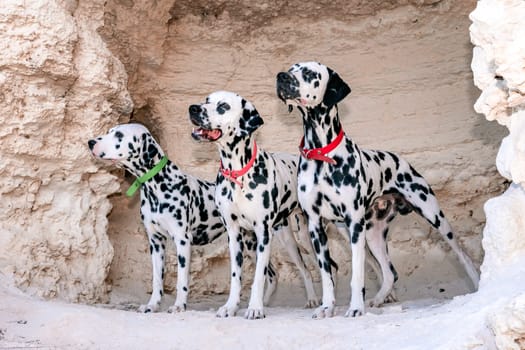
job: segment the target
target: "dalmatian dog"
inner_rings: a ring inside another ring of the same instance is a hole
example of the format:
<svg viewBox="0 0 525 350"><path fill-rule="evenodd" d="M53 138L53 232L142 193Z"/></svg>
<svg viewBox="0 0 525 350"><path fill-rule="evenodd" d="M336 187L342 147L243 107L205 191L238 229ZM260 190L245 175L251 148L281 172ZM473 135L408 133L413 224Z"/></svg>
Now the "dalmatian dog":
<svg viewBox="0 0 525 350"><path fill-rule="evenodd" d="M222 216L228 232L231 267L231 281L229 299L217 312L217 317L226 317L235 315L239 307L243 258L243 245L240 239L241 229L253 231L257 237L256 264L249 304L244 318L257 319L265 317L262 294L268 261L270 257L270 246L274 228L281 230L277 236L285 239L293 244L295 240L290 229L289 217L298 211L297 192L297 156L266 152L255 143L254 133L264 122L252 103L235 93L223 91L218 91L209 95L204 103L191 105L189 109L189 118L195 127L192 133L193 139L217 143L222 164L216 180L215 200ZM310 275L297 248L287 250L298 267L304 280L310 306L318 305ZM334 262L329 261L332 267Z"/></svg>
<svg viewBox="0 0 525 350"><path fill-rule="evenodd" d="M459 246L430 186L418 172L406 161L392 152L360 149L344 132L339 118L337 104L350 93L350 88L335 71L317 62L296 63L288 71L278 73L276 79L278 97L287 105L290 113L295 105L301 114L303 122L304 138L300 145L301 156L298 173L298 200L307 217L310 235L314 246L321 246L316 252L321 270L323 296L321 306L315 310L313 318L333 317L335 303L333 282L328 262L330 256L322 223L323 218L344 223L348 231L352 253L351 299L346 316L358 316L364 313L364 265L365 239L376 257L383 255L377 252L382 246L369 237L377 237L378 226L384 230L384 225L377 225L377 216L371 215L367 209L384 196L394 196L399 211L412 210L424 217L431 225L437 229L456 254L476 289L480 278L474 264Z"/></svg>
<svg viewBox="0 0 525 350"><path fill-rule="evenodd" d="M176 295L176 300L173 306L169 308L168 312L178 312L185 311L189 289L189 268L192 245L204 245L213 241L226 231L214 200L215 192L215 183L203 181L184 173L172 162L166 158L166 162L158 173L143 183L140 189L141 204L140 212L148 237L153 270L152 293L149 302L138 309L142 312L158 312L163 292L165 249L166 242L169 237L174 241L178 257ZM88 145L93 155L98 159L110 161L115 165L125 169L138 178L141 178L164 159L165 154L157 142L146 128L139 124L123 124L113 128L105 135L89 140ZM266 267L268 282L264 297L266 304L276 287L277 277L274 267L268 262ZM245 231L240 236L248 251L253 251L257 246L254 233Z"/></svg>

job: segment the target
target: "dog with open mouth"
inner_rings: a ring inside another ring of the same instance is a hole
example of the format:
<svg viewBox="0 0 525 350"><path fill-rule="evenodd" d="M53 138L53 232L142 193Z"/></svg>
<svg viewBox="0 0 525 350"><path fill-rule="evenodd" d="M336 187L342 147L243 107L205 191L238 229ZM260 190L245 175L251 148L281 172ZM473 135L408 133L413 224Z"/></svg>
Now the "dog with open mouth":
<svg viewBox="0 0 525 350"><path fill-rule="evenodd" d="M297 245L289 221L292 214L298 215L300 229L306 229L303 218L298 205L296 193L297 183L297 157L289 154L267 152L258 146L253 133L264 123L253 104L234 92L218 91L209 95L204 103L191 105L189 109L189 119L195 127L191 136L198 141L213 142L218 146L221 161L220 170L217 176L215 199L228 232L231 268L231 281L229 297L225 305L218 310L217 317L226 317L235 315L239 307L243 258L243 246L239 239L239 233L241 229L254 231L257 238L257 253L255 272L248 308L245 317L251 320L265 317L262 299L262 292L266 273L265 266L270 256L270 246L274 229L279 230L277 236L288 243L289 247ZM318 305L310 274L296 246L288 251L303 277L307 293L308 306Z"/></svg>
<svg viewBox="0 0 525 350"><path fill-rule="evenodd" d="M214 199L216 191L214 182L205 181L184 173L169 159L147 128L139 124L123 124L112 128L107 134L88 140L88 146L95 158L109 162L128 171L137 178L126 194L131 195L138 189L141 196L140 213L148 238L153 269L152 292L149 302L139 307L139 312L158 312L163 294L163 289L166 241L171 238L176 246L178 264L177 269L176 299L174 305L169 308L168 312L180 312L186 310L189 285L191 250L192 245L204 245L213 242L226 231ZM266 267L267 286L264 295L264 304L268 302L277 285L277 272L269 261ZM238 238L252 256L257 246L254 232L243 230Z"/></svg>

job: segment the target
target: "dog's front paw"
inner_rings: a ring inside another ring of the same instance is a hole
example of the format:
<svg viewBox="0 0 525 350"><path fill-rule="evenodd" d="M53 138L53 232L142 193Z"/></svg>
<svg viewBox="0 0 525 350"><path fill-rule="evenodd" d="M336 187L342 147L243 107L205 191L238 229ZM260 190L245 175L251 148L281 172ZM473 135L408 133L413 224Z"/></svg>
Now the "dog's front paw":
<svg viewBox="0 0 525 350"><path fill-rule="evenodd" d="M320 304L319 300L315 299L312 299L307 301L304 307L307 308L314 308L320 305Z"/></svg>
<svg viewBox="0 0 525 350"><path fill-rule="evenodd" d="M238 309L237 305L232 307L227 304L221 307L220 307L216 314L216 316L220 318L231 317L235 316Z"/></svg>
<svg viewBox="0 0 525 350"><path fill-rule="evenodd" d="M312 318L317 319L321 319L331 317L333 317L335 313L335 307L333 306L326 306L320 305L314 312L312 316Z"/></svg>
<svg viewBox="0 0 525 350"><path fill-rule="evenodd" d="M173 306L169 307L168 312L169 313L178 313L186 311L186 304L178 305L180 304L176 303Z"/></svg>
<svg viewBox="0 0 525 350"><path fill-rule="evenodd" d="M158 312L159 310L159 304L145 304L147 305L142 305L138 308L138 312L143 313Z"/></svg>
<svg viewBox="0 0 525 350"><path fill-rule="evenodd" d="M260 319L265 318L264 310L261 308L248 308L245 314L245 318L253 320L254 319Z"/></svg>
<svg viewBox="0 0 525 350"><path fill-rule="evenodd" d="M362 309L357 309L349 308L347 312L345 313L345 317L355 317L362 316L364 314L364 310Z"/></svg>

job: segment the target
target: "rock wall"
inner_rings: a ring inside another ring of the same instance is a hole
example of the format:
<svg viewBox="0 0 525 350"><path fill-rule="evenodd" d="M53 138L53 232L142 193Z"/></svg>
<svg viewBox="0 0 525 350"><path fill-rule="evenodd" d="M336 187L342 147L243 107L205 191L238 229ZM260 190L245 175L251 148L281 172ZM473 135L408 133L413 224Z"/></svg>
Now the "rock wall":
<svg viewBox="0 0 525 350"><path fill-rule="evenodd" d="M508 128L508 135L502 139L496 162L498 170L501 175L513 183L502 195L488 200L484 207L487 219L482 242L486 254L481 267L482 272L480 289L490 289L491 285L500 284L500 280L505 271L522 269L525 264L525 241L522 236L525 231L525 143L525 45L525 29L522 24L525 13L525 2L516 0L510 1L490 1L480 1L470 16L472 23L470 30L472 43L475 45L472 66L475 85L483 91L475 104L476 111L485 115L488 120L494 120ZM522 349L525 345L525 308L524 303L525 293L518 286L511 295L502 295L501 299L512 298L505 301L506 306L489 317L489 326L494 336L497 347L501 349Z"/></svg>
<svg viewBox="0 0 525 350"><path fill-rule="evenodd" d="M20 288L45 297L56 297L81 302L106 301L109 288L105 280L113 257L113 248L107 236L107 216L112 206L107 196L120 189L116 177L92 164L86 151L86 136L106 129L131 112L133 105L126 89L127 76L123 66L111 53L95 30L102 21L103 1L82 2L70 1L4 1L0 7L0 40L3 52L0 58L0 141L2 145L0 156L0 271L12 277L13 282Z"/></svg>

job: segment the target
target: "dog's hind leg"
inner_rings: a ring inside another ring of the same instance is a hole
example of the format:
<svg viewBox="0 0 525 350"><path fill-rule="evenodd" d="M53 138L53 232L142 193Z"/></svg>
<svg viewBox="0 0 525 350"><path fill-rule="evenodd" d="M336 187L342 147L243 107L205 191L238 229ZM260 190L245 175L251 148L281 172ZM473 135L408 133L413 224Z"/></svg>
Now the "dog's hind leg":
<svg viewBox="0 0 525 350"><path fill-rule="evenodd" d="M307 297L307 301L305 305L306 308L312 308L319 305L319 300L314 290L312 278L310 272L307 268L294 236L289 221L280 228L277 236L280 241L285 247L292 261L299 271L303 279ZM298 218L298 230L307 230L305 221L301 214L301 219Z"/></svg>
<svg viewBox="0 0 525 350"><path fill-rule="evenodd" d="M277 271L273 265L270 260L267 267L266 281L264 294L263 301L263 305L268 305L271 298L277 287L278 281L278 275Z"/></svg>
<svg viewBox="0 0 525 350"><path fill-rule="evenodd" d="M387 301L395 301L396 299L393 289L393 284L398 280L398 275L389 257L387 243L386 239L388 231L388 224L386 218L379 220L377 218L371 217L367 222L365 232L368 249L370 249L371 255L373 255L368 258L370 266L374 258L380 264L381 273L375 272L382 280L381 287L376 295L368 304L376 307L381 305ZM374 217L375 213L372 214Z"/></svg>
<svg viewBox="0 0 525 350"><path fill-rule="evenodd" d="M396 187L393 191L397 191L403 195L404 199L410 203L415 211L426 219L432 226L436 228L455 253L465 269L476 290L479 282L479 275L471 259L460 247L454 236L450 225L440 208L437 200L431 188L421 175L420 175L410 166L410 170L402 174L400 173L397 178Z"/></svg>

